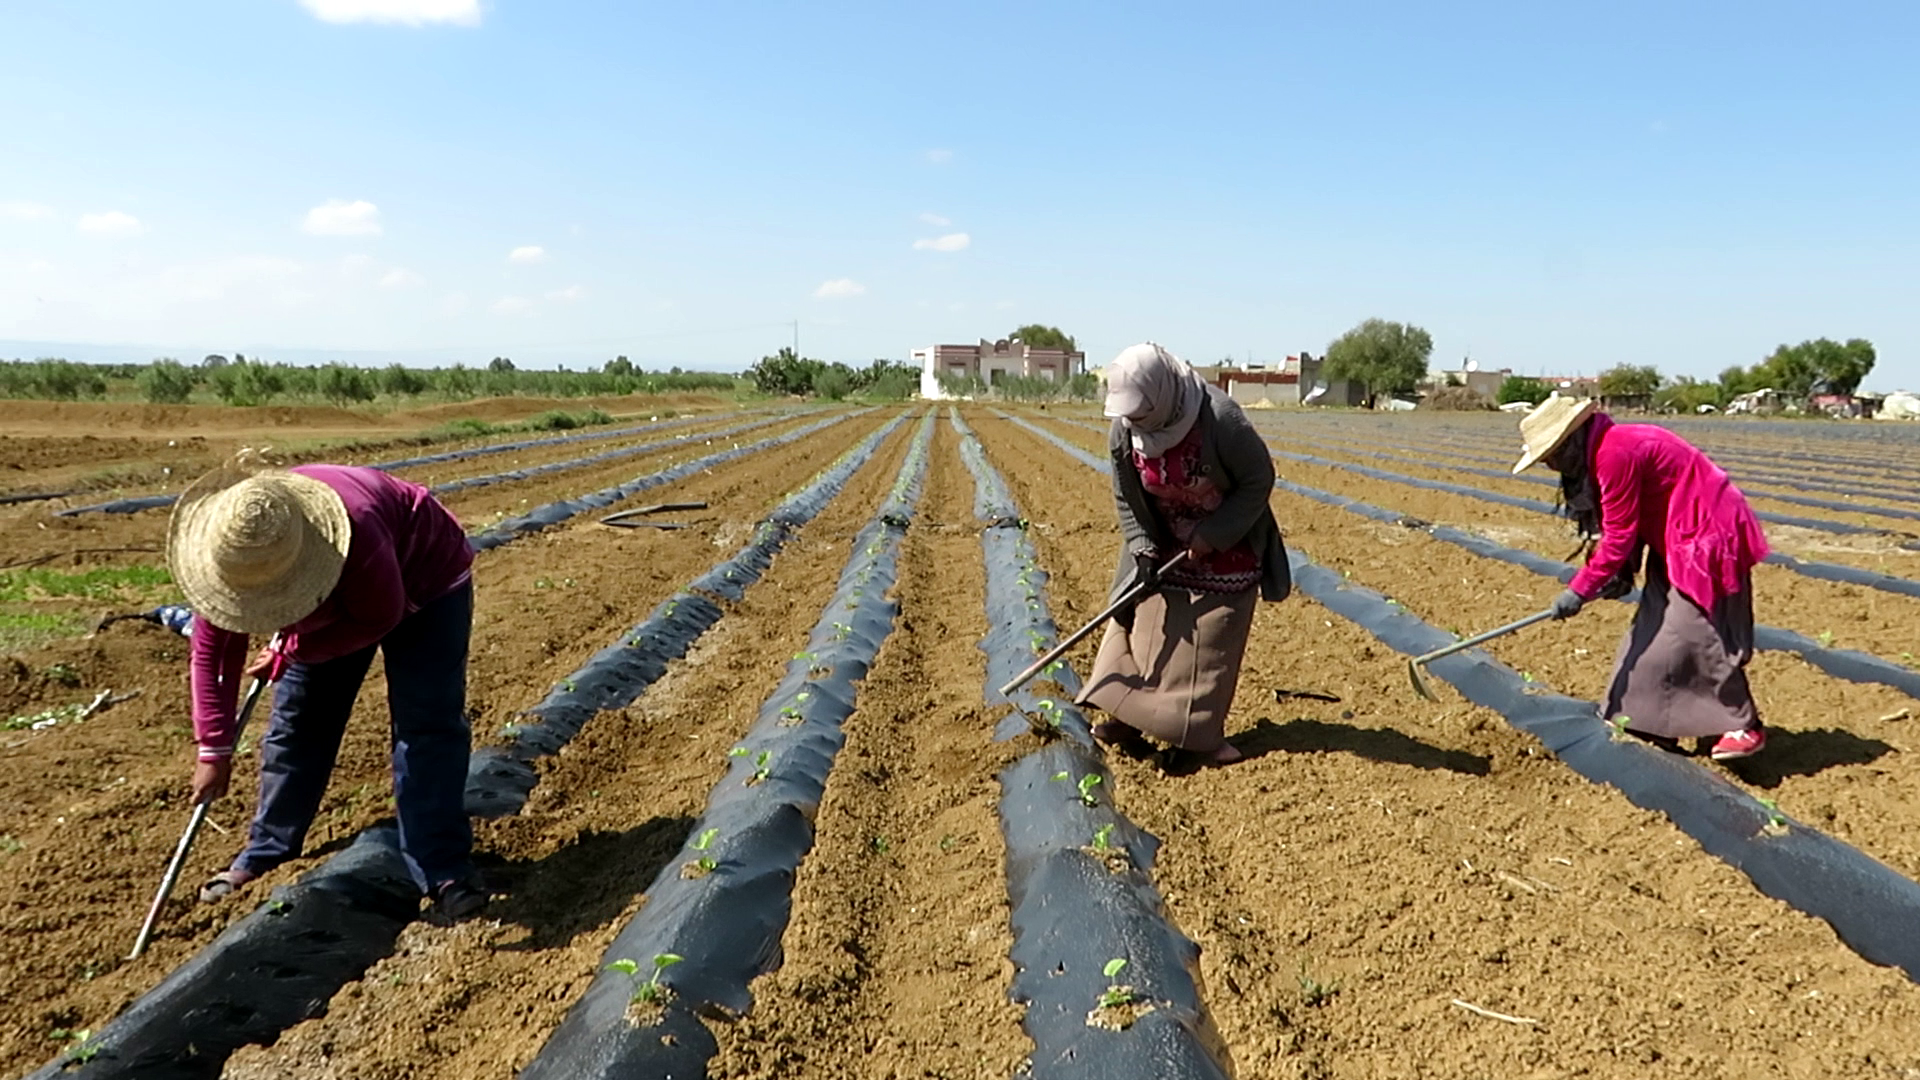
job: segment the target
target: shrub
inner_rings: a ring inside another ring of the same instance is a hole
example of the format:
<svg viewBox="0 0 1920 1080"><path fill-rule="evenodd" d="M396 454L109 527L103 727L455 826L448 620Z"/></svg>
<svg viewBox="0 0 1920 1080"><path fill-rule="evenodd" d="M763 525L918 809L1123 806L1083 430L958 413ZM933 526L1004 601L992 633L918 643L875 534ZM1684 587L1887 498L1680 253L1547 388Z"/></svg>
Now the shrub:
<svg viewBox="0 0 1920 1080"><path fill-rule="evenodd" d="M140 373L137 382L147 401L156 404L184 404L190 399L195 383L192 372L178 361L171 359L157 359Z"/></svg>

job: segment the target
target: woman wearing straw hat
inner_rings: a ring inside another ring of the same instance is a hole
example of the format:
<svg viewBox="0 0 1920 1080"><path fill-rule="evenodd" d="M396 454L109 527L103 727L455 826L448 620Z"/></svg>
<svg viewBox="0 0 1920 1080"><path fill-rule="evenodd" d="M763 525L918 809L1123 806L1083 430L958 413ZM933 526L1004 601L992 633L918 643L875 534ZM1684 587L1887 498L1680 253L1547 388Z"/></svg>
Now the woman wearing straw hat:
<svg viewBox="0 0 1920 1080"><path fill-rule="evenodd" d="M1112 717L1095 725L1093 734L1103 742L1140 750L1146 734L1195 754L1202 765L1227 765L1243 756L1223 737L1258 599L1283 600L1291 589L1290 569L1269 501L1276 474L1267 446L1231 397L1202 380L1185 361L1149 342L1127 348L1108 366L1105 414L1113 419L1109 437L1114 493L1123 540L1112 595L1116 598L1142 580L1156 587L1131 610L1109 624L1078 704L1095 706ZM1156 569L1183 550L1187 561L1163 574Z"/></svg>
<svg viewBox="0 0 1920 1080"><path fill-rule="evenodd" d="M1720 761L1748 757L1763 749L1766 739L1745 671L1755 641L1750 570L1769 553L1761 526L1742 493L1707 456L1674 433L1654 425L1618 424L1589 400L1553 396L1521 420L1523 453L1513 470L1515 475L1540 462L1559 472L1562 505L1592 549L1586 563L1552 605L1557 617L1570 617L1596 596L1625 596L1644 557L1645 580L1635 620L1618 654L1602 716L1648 739L1673 748L1682 736L1701 739L1701 751Z"/></svg>
<svg viewBox="0 0 1920 1080"><path fill-rule="evenodd" d="M423 488L369 468L309 464L289 470L216 469L183 492L172 516L168 546L169 567L196 614L191 640L193 719L199 754L192 787L196 801L219 798L230 785L237 691L244 672L278 683L268 730L261 742L260 798L245 850L202 888L202 900L217 900L299 853L330 778L347 721L377 647L383 653L392 723L394 789L402 854L437 916L448 921L475 915L489 902L471 864L472 835L463 800L471 737L465 717L465 675L472 614L471 549L458 521ZM279 635L253 665L246 663L249 635Z"/></svg>

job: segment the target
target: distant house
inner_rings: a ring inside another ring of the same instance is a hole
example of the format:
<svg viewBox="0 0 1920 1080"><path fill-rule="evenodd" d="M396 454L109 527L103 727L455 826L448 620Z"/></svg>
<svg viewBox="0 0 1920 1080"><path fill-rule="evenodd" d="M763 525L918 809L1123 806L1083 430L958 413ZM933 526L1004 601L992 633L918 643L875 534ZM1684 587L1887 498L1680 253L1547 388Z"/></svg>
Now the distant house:
<svg viewBox="0 0 1920 1080"><path fill-rule="evenodd" d="M949 397L940 386L940 378L976 378L991 387L1009 376L1048 379L1061 383L1085 371L1085 352L1049 348L1036 348L1017 341L981 339L978 345L934 345L912 350L912 360L921 367L920 393L923 398L937 400Z"/></svg>

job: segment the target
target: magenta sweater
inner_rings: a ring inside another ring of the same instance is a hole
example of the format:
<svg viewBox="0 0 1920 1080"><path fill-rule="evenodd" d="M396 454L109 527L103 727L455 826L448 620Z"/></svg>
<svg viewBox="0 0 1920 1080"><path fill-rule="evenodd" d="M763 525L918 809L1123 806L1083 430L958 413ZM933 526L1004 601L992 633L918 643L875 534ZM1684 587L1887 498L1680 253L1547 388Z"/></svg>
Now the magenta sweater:
<svg viewBox="0 0 1920 1080"><path fill-rule="evenodd" d="M1638 541L1663 556L1673 587L1711 613L1718 599L1747 589L1751 568L1767 556L1769 548L1756 515L1732 480L1702 452L1668 429L1646 424L1617 424L1603 412L1590 420L1589 453L1601 504L1601 537L1595 551L1568 587L1590 600L1627 561Z"/></svg>
<svg viewBox="0 0 1920 1080"><path fill-rule="evenodd" d="M351 525L350 545L338 585L315 612L281 631L283 652L294 663L319 663L349 654L381 641L406 616L469 581L473 552L459 521L424 488L371 468L308 464L290 470L326 483L342 497ZM193 723L201 761L230 757L235 742L236 704L248 659L248 636L219 628L203 617L196 617L191 640L191 682Z"/></svg>

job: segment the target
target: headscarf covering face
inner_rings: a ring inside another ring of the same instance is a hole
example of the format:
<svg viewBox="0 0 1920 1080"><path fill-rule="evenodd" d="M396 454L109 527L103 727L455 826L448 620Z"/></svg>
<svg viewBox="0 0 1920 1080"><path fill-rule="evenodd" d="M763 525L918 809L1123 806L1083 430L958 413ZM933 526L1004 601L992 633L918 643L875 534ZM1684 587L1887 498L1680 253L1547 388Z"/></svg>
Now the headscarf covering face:
<svg viewBox="0 0 1920 1080"><path fill-rule="evenodd" d="M1187 362L1154 343L1142 343L1123 350L1108 367L1104 416L1123 419L1134 449L1150 457L1160 457L1186 437L1197 420L1205 391L1203 383Z"/></svg>

